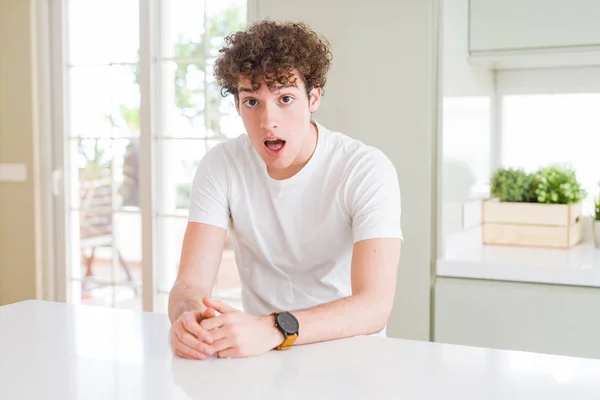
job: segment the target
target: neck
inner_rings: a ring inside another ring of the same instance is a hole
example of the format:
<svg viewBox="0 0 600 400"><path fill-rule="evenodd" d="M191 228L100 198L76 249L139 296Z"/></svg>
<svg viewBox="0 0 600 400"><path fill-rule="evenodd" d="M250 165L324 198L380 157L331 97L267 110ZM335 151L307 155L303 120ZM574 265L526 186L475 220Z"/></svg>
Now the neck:
<svg viewBox="0 0 600 400"><path fill-rule="evenodd" d="M310 138L305 144L292 164L284 170L278 170L274 171L270 169L267 171L271 178L279 180L289 179L300 171L306 165L313 155L317 145L319 133L316 124L311 121L309 127L311 131Z"/></svg>

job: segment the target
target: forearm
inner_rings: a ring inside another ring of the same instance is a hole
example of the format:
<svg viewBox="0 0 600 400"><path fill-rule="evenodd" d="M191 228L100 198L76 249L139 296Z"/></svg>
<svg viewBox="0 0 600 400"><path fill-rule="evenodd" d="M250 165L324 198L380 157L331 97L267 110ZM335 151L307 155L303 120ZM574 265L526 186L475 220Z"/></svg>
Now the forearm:
<svg viewBox="0 0 600 400"><path fill-rule="evenodd" d="M305 344L337 339L359 335L365 335L377 333L385 327L391 311L391 302L377 297L364 294L357 294L308 309L292 312L299 322L299 335L296 344Z"/></svg>
<svg viewBox="0 0 600 400"><path fill-rule="evenodd" d="M206 308L202 301L202 297L209 297L210 295L209 291L204 290L198 286L177 280L174 285L170 293L168 308L169 317L172 323L178 319L182 314L188 311L204 311Z"/></svg>

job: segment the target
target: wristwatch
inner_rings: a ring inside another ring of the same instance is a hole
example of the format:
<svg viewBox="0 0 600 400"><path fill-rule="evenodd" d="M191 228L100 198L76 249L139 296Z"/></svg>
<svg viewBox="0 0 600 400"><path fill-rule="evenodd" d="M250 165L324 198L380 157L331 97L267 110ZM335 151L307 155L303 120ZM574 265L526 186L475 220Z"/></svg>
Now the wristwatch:
<svg viewBox="0 0 600 400"><path fill-rule="evenodd" d="M284 336L284 341L274 349L278 350L286 350L290 349L298 337L299 333L299 322L291 313L287 312L276 312L272 314L275 320L275 325Z"/></svg>

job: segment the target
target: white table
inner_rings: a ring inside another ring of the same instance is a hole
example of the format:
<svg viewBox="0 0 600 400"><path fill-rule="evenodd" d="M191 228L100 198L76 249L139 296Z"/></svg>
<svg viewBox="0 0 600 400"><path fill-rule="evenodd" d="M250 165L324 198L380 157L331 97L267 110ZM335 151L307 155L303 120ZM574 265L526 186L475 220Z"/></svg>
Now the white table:
<svg viewBox="0 0 600 400"><path fill-rule="evenodd" d="M600 399L600 360L582 359L373 337L361 337L298 347L286 352L270 352L260 357L245 359L211 359L203 361L184 360L172 356L168 343L169 322L166 315L34 301L0 307L0 399L237 399L475 399L480 400L503 399L553 400L558 399Z"/></svg>

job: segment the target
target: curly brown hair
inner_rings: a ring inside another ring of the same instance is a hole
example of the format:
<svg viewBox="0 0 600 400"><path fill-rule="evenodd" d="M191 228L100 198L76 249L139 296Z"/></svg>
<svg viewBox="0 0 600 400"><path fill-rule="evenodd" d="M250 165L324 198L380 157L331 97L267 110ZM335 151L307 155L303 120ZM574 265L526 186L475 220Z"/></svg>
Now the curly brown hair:
<svg viewBox="0 0 600 400"><path fill-rule="evenodd" d="M332 57L327 39L320 36L303 23L266 21L256 22L245 30L233 34L225 38L225 47L220 50L221 55L216 61L214 71L217 82L221 87L222 95L232 94L237 97L238 93L238 85L241 79L249 78L253 90L258 90L264 81L270 89L277 85L296 84L296 80L293 76L294 68L303 79L308 97L312 88L324 88L326 81L326 75L331 63Z"/></svg>

